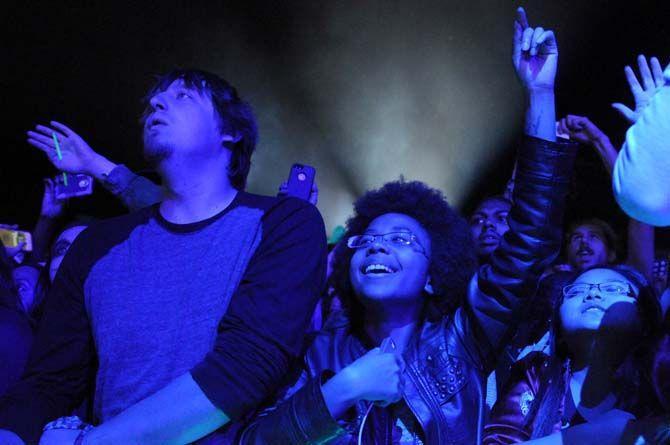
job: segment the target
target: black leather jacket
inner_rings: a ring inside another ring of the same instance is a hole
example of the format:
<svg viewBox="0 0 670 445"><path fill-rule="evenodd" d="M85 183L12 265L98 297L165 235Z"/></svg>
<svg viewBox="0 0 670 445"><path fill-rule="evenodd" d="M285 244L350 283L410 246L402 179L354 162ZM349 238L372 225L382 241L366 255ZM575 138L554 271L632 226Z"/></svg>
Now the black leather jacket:
<svg viewBox="0 0 670 445"><path fill-rule="evenodd" d="M496 365L497 358L514 334L518 323L535 292L540 274L557 255L560 247L565 199L576 150L574 144L558 144L526 136L521 145L518 156L513 207L508 218L510 229L488 264L480 266L470 284L465 304L450 315L436 320L425 320L404 354L405 364L403 399L421 426L425 443L445 445L472 445L480 443L486 414L485 395L486 378ZM347 322L330 324L316 336L306 354L302 376L285 394L277 405L261 414L245 429L240 438L242 444L355 444L359 423L365 408L365 403L358 404L349 419L338 422L331 417L322 396L320 385L327 373L339 371L364 354L366 349L358 338L352 334ZM385 410L376 410L377 418L366 422L365 443L392 444L387 421L383 420Z"/></svg>

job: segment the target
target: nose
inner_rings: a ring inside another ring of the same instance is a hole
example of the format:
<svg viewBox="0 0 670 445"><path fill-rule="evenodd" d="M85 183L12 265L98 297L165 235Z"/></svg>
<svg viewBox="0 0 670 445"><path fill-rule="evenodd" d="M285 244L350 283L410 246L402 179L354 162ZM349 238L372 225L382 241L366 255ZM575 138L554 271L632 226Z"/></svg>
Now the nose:
<svg viewBox="0 0 670 445"><path fill-rule="evenodd" d="M483 230L485 230L488 228L495 228L495 226L492 220L488 218L485 218L482 225L483 225Z"/></svg>
<svg viewBox="0 0 670 445"><path fill-rule="evenodd" d="M150 105L153 110L159 110L164 111L167 107L165 99L163 96L163 93L159 93L151 97L151 98L149 102Z"/></svg>
<svg viewBox="0 0 670 445"><path fill-rule="evenodd" d="M596 286L592 286L589 290L585 296L584 300L590 300L595 299L602 300L602 296L599 290Z"/></svg>
<svg viewBox="0 0 670 445"><path fill-rule="evenodd" d="M376 238L372 244L371 243L367 250L368 255L371 254L375 253L380 252L388 253L388 247L384 241L380 238Z"/></svg>

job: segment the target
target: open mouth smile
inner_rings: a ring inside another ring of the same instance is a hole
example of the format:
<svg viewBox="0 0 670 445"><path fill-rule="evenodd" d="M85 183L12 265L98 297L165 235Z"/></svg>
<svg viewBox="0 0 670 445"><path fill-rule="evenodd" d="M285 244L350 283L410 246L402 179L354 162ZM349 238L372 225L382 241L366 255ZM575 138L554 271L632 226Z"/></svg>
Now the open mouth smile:
<svg viewBox="0 0 670 445"><path fill-rule="evenodd" d="M368 276L384 276L396 273L397 270L388 266L378 263L372 263L362 268L363 275Z"/></svg>

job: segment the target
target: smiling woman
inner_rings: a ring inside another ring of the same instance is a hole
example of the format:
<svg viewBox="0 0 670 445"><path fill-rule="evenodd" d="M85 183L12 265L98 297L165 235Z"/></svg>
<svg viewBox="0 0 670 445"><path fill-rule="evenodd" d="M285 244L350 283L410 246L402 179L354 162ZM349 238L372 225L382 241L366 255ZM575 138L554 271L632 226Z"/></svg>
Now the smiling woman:
<svg viewBox="0 0 670 445"><path fill-rule="evenodd" d="M614 409L626 411L640 419L653 414L660 408L650 385L647 367L651 358L651 349L660 327L660 307L655 293L640 273L628 266L601 266L577 273L564 289L555 306L550 338L551 356L534 352L514 365L511 378L498 402L493 409L491 421L487 426L484 443L488 445L515 443L556 433L567 426L591 422Z"/></svg>
<svg viewBox="0 0 670 445"><path fill-rule="evenodd" d="M343 303L344 311L332 317L310 342L299 377L291 387L279 392L286 395L247 426L241 437L242 444L307 443L351 443L358 436L359 443L451 443L462 445L480 443L486 412L483 384L515 329L523 301L534 293L539 275L560 247L559 216L568 181L560 172L569 172L576 149L536 138L525 138L518 154L518 185L509 217L511 225L500 248L493 253L490 262L475 268L475 251L467 222L450 207L442 193L420 182L395 181L365 193L354 205L354 216L348 220L345 240L335 247L331 287ZM555 187L545 187L548 174Z"/></svg>

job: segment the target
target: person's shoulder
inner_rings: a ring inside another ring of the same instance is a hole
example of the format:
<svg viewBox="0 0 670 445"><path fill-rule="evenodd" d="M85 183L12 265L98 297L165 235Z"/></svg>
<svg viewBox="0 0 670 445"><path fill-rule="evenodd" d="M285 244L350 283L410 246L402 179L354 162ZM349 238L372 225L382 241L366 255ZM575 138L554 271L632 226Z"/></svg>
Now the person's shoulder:
<svg viewBox="0 0 670 445"><path fill-rule="evenodd" d="M293 197L285 196L266 196L245 192L241 192L236 205L260 209L263 213L263 221L265 225L278 225L289 220L298 221L302 224L309 221L320 226L324 224L321 214L315 206L305 200Z"/></svg>
<svg viewBox="0 0 670 445"><path fill-rule="evenodd" d="M116 244L125 239L134 228L148 221L153 215L155 211L155 206L150 206L142 209L121 215L95 221L88 225L77 237L72 245L72 249L82 252L93 252L98 250L98 247L108 246Z"/></svg>
<svg viewBox="0 0 670 445"><path fill-rule="evenodd" d="M292 211L312 208L316 210L314 206L305 200L289 196L269 196L251 193L244 191L240 191L238 199L238 205L258 208L263 210L267 213L278 210L287 211Z"/></svg>

